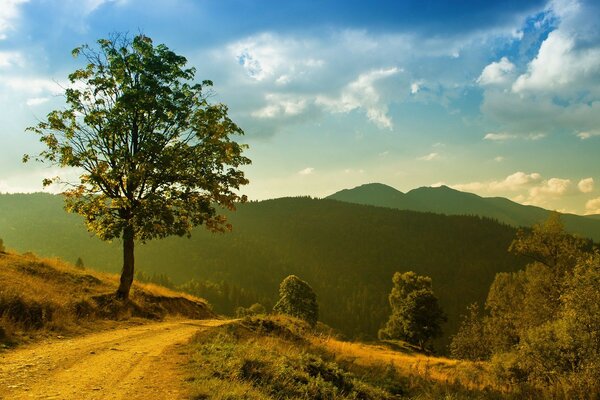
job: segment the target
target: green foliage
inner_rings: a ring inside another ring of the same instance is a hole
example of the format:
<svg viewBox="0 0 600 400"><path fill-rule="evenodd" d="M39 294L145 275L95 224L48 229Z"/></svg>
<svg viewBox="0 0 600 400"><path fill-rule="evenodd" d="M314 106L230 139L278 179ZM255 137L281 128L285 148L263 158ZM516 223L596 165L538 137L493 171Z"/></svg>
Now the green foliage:
<svg viewBox="0 0 600 400"><path fill-rule="evenodd" d="M478 303L473 303L467 309L467 313L464 317L457 333L452 338L450 346L450 353L452 357L462 359L477 361L488 359L490 355L490 347L486 340L483 322L481 317Z"/></svg>
<svg viewBox="0 0 600 400"><path fill-rule="evenodd" d="M258 303L254 303L254 304L247 308L243 307L238 307L236 310L236 316L239 318L249 316L261 315L266 314L266 309L262 304Z"/></svg>
<svg viewBox="0 0 600 400"><path fill-rule="evenodd" d="M537 225L530 233L520 231L510 248L536 260L521 272L498 274L490 289L486 305L488 315L481 321L474 316L474 324L483 324L485 341L489 342L492 353L492 362L500 378L512 384L527 385L543 391L546 397L592 399L600 397L600 384L597 378L600 370L600 278L600 255L597 250L589 251L589 244L564 232L558 215L553 215L543 224ZM476 346L472 343L469 351Z"/></svg>
<svg viewBox="0 0 600 400"><path fill-rule="evenodd" d="M441 325L447 318L438 303L438 299L434 294L431 287L431 278L424 276L420 276L411 271L404 273L396 272L393 277L393 287L389 299L392 312L386 326L379 333L380 339L402 339L423 349L430 340L441 335Z"/></svg>
<svg viewBox="0 0 600 400"><path fill-rule="evenodd" d="M376 386L363 376L350 373L325 355L309 348L292 348L292 343L297 346L299 342L292 342L274 337L266 344L260 335L249 335L234 325L199 336L197 341L192 344L192 361L189 368L195 398L228 399L238 398L251 399L348 399L381 400L394 398L389 392Z"/></svg>
<svg viewBox="0 0 600 400"><path fill-rule="evenodd" d="M509 247L509 251L525 256L550 268L557 270L557 274L561 275L571 270L578 260L581 255L582 251L589 250L590 246L590 242L581 239L567 233L564 229L560 214L556 212L552 212L546 221L541 224L534 224L532 231L519 230L515 239Z"/></svg>
<svg viewBox="0 0 600 400"><path fill-rule="evenodd" d="M37 133L45 147L36 159L61 167L77 168L83 172L78 183L73 183L65 192L67 210L82 215L89 230L105 241L122 237L125 251L121 295L127 297L133 274L133 239L146 240L174 235L190 235L192 228L202 224L212 231L225 231L229 226L214 206L234 209L234 202L246 200L236 192L247 180L237 167L250 163L241 153L245 147L230 139L231 135L240 135L244 132L228 118L226 105L207 102L211 82L194 83L195 69L186 67L187 60L161 44L156 46L148 36L138 35L131 39L125 35L116 35L112 38L98 40L98 50L86 45L73 50L74 56L83 56L88 64L68 75L72 86L65 91L67 109L51 111L45 120L28 130ZM44 180L45 185L62 180Z"/></svg>
<svg viewBox="0 0 600 400"><path fill-rule="evenodd" d="M294 275L290 275L281 282L279 289L280 298L273 308L276 312L292 316L306 321L314 327L318 319L318 306L315 293L310 285L306 282Z"/></svg>

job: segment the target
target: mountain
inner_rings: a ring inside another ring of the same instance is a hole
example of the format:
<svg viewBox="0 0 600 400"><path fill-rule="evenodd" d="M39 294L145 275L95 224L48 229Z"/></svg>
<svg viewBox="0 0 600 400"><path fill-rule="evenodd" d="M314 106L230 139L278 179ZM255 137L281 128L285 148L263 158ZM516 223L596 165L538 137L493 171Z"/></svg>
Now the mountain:
<svg viewBox="0 0 600 400"><path fill-rule="evenodd" d="M483 302L496 272L515 271L523 267L525 261L506 252L515 234L515 228L485 218L470 216L447 216L307 198L284 198L239 205L238 211L227 215L235 230L227 234L211 234L201 227L194 230L191 239L174 237L136 245L136 267L147 273L167 274L178 285L191 279L221 283L218 289L231 303L240 305L241 293L233 285L253 293L269 307L277 300L279 282L288 275L295 274L312 284L318 296L322 320L351 337L374 337L389 314L388 298L393 272L410 270L433 277L435 291L449 317L446 333L453 333L466 306L474 301ZM45 194L0 195L0 235L6 247L21 251L31 251L47 257L60 257L73 263L80 256L86 265L98 269L115 272L120 271L121 259L120 241L102 242L86 231L81 218L63 211L61 197ZM202 296L212 302L210 293L198 292Z"/></svg>
<svg viewBox="0 0 600 400"><path fill-rule="evenodd" d="M546 219L550 211L539 207L519 204L505 198L497 197L484 197L452 189L446 186L434 187L422 187L404 193L384 184L372 183L334 193L326 198L345 202L404 210L427 212L450 215L477 215L497 220L516 227L533 225ZM600 241L600 215L584 216L569 214L563 214L562 219L566 229L571 232L582 236L591 238L596 241Z"/></svg>

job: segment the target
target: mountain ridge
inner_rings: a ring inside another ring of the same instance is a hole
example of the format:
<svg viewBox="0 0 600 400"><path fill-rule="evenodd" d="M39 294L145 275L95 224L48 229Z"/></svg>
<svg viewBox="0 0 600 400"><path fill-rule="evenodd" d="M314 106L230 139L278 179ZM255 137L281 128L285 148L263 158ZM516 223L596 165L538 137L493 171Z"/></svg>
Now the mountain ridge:
<svg viewBox="0 0 600 400"><path fill-rule="evenodd" d="M552 211L536 206L520 204L503 197L483 197L473 193L459 191L444 185L437 187L424 187L416 188L404 193L390 186L379 183L369 183L350 189L343 189L324 198L345 202L404 210L423 212L430 212L448 215L476 215L493 219L517 227L529 227L536 223L544 221ZM600 241L600 215L584 216L566 213L561 213L563 222L569 232Z"/></svg>

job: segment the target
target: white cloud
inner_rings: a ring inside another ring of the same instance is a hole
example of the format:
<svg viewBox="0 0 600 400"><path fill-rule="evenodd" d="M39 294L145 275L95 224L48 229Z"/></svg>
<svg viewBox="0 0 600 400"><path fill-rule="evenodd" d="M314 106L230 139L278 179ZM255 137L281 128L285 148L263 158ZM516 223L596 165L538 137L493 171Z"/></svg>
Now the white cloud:
<svg viewBox="0 0 600 400"><path fill-rule="evenodd" d="M593 137L600 136L600 130L596 130L598 131L585 131L579 132L575 135L578 137L582 140L585 140Z"/></svg>
<svg viewBox="0 0 600 400"><path fill-rule="evenodd" d="M515 65L509 61L506 57L502 57L499 62L493 62L485 67L477 80L477 83L483 86L488 85L497 85L506 84L511 79L513 74L515 70Z"/></svg>
<svg viewBox="0 0 600 400"><path fill-rule="evenodd" d="M26 100L26 105L31 106L36 106L45 103L50 100L48 97L37 97L35 98L30 98Z"/></svg>
<svg viewBox="0 0 600 400"><path fill-rule="evenodd" d="M504 141L512 139L516 139L517 135L508 133L492 133L490 132L485 135L483 139L485 140L496 141Z"/></svg>
<svg viewBox="0 0 600 400"><path fill-rule="evenodd" d="M579 181L578 185L578 189L583 193L589 193L593 191L594 189L594 179L590 177L591 178L586 178Z"/></svg>
<svg viewBox="0 0 600 400"><path fill-rule="evenodd" d="M324 61L313 57L298 57L299 54L304 54L314 49L317 45L311 41L280 37L267 33L250 37L227 46L229 51L250 78L256 81L273 81L279 85L286 85L312 70L320 68L324 65Z"/></svg>
<svg viewBox="0 0 600 400"><path fill-rule="evenodd" d="M55 81L49 79L36 77L14 76L0 76L0 84L5 86L12 90L22 93L34 95L45 93L56 95L63 93L63 89L61 84Z"/></svg>
<svg viewBox="0 0 600 400"><path fill-rule="evenodd" d="M314 173L315 169L311 167L308 167L298 171L299 176L300 175L310 175Z"/></svg>
<svg viewBox="0 0 600 400"><path fill-rule="evenodd" d="M284 116L294 116L303 112L307 106L307 99L302 97L296 97L291 95L267 94L265 97L268 104L264 107L258 110L254 111L251 115L258 118L274 118Z"/></svg>
<svg viewBox="0 0 600 400"><path fill-rule="evenodd" d="M325 96L318 96L315 103L323 106L328 110L335 113L346 113L359 108L365 110L368 118L380 128L386 128L391 129L393 125L391 120L387 113L387 105L381 100L381 96L376 86L377 82L394 75L402 70L395 67L384 69L379 69L360 74L357 79L346 86L339 97L333 98Z"/></svg>
<svg viewBox="0 0 600 400"><path fill-rule="evenodd" d="M590 215L595 214L600 214L600 197L594 199L592 199L586 202L586 214Z"/></svg>
<svg viewBox="0 0 600 400"><path fill-rule="evenodd" d="M410 88L411 94L416 94L420 91L422 86L424 82L421 80L419 80L411 83Z"/></svg>
<svg viewBox="0 0 600 400"><path fill-rule="evenodd" d="M439 153L433 152L424 156L417 158L418 160L425 161L431 161L435 159L439 158Z"/></svg>
<svg viewBox="0 0 600 400"><path fill-rule="evenodd" d="M29 1L27 0L2 0L0 6L0 40L3 40L7 38L7 32L15 29L15 22L19 19L20 15L20 5Z"/></svg>
<svg viewBox="0 0 600 400"><path fill-rule="evenodd" d="M505 196L509 193L515 193L512 197L514 201L526 204L548 207L552 201L569 194L574 194L572 182L570 179L552 178L546 180L538 173L527 173L520 171L506 177L504 180L495 180L452 185L452 187L458 190L477 193L484 195L501 195Z"/></svg>
<svg viewBox="0 0 600 400"><path fill-rule="evenodd" d="M517 191L529 187L533 184L540 181L542 177L539 173L527 173L519 171L507 176L504 180L498 181L474 182L462 184L452 185L453 188L463 191L470 191L488 193L498 193L510 191Z"/></svg>
<svg viewBox="0 0 600 400"><path fill-rule="evenodd" d="M11 51L0 51L0 68L6 68L14 66L18 66L20 67L24 66L24 59L23 55L19 52Z"/></svg>
<svg viewBox="0 0 600 400"><path fill-rule="evenodd" d="M600 70L600 48L579 48L576 44L576 35L559 30L551 32L541 46L537 57L529 63L528 71L517 78L512 88L516 93L529 90L551 91L569 86L571 90L573 86L577 89L594 80Z"/></svg>
<svg viewBox="0 0 600 400"><path fill-rule="evenodd" d="M505 157L501 156L498 156L494 158L494 161L499 162L501 162L505 160Z"/></svg>
<svg viewBox="0 0 600 400"><path fill-rule="evenodd" d="M533 198L536 198L545 195L549 195L558 196L566 194L571 185L571 179L552 178L546 181L545 181L539 186L537 186L531 189L530 194Z"/></svg>

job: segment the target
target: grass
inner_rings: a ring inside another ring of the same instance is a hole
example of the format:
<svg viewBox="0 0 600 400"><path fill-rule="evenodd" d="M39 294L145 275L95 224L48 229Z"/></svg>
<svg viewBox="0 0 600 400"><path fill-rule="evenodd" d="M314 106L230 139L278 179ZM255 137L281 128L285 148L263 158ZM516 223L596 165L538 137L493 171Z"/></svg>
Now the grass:
<svg viewBox="0 0 600 400"><path fill-rule="evenodd" d="M428 356L410 351L397 351L386 345L374 345L345 342L316 333L309 326L298 320L279 316L257 316L239 320L212 330L200 333L188 348L191 360L187 368L188 380L194 399L228 400L239 399L433 399L515 399L534 397L508 391L496 382L488 365Z"/></svg>
<svg viewBox="0 0 600 400"><path fill-rule="evenodd" d="M179 315L192 318L205 318L213 316L206 302L201 299L151 284L134 283L129 301L118 301L114 296L119 280L117 275L79 269L72 265L57 259L42 259L30 253L21 255L12 253L0 252L0 346L7 347L52 335L74 334L97 330L115 324L107 321L124 320L161 319L169 315Z"/></svg>

